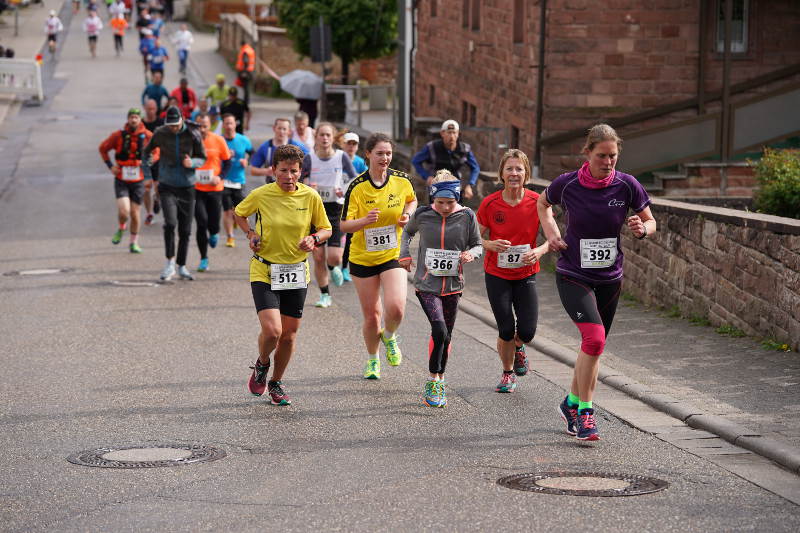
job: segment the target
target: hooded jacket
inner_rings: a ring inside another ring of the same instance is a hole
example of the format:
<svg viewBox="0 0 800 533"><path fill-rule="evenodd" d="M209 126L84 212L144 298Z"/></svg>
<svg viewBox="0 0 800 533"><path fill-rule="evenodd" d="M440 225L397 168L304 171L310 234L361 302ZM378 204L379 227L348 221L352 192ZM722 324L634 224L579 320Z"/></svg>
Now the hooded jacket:
<svg viewBox="0 0 800 533"><path fill-rule="evenodd" d="M155 148L160 148L159 171L158 179L160 183L170 186L180 188L193 187L196 181L195 169L203 165L206 159L206 153L198 126L194 123L184 122L179 133L173 133L168 125L161 126L156 129L149 143L145 148L144 159L150 162L150 155ZM192 160L192 168L186 168L182 163L187 154ZM149 164L144 166L145 177L149 177L150 171Z"/></svg>

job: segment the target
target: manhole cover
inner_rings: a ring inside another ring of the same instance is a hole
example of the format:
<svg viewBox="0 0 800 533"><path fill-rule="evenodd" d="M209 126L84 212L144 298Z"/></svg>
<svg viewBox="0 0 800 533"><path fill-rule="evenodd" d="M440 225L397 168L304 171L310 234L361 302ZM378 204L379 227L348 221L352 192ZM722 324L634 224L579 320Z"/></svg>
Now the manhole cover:
<svg viewBox="0 0 800 533"><path fill-rule="evenodd" d="M226 457L225 450L203 445L162 444L150 445L97 448L76 453L67 457L68 461L74 464L86 466L112 468L125 468L129 469L174 466L216 460Z"/></svg>
<svg viewBox="0 0 800 533"><path fill-rule="evenodd" d="M557 471L553 472L527 473L513 475L502 478L496 482L500 485L512 489L549 494L583 496L607 497L641 495L656 492L667 488L669 484L665 481L638 475L596 472L576 472Z"/></svg>
<svg viewBox="0 0 800 533"><path fill-rule="evenodd" d="M123 287L157 287L160 285L156 282L142 281L124 281L112 280L110 283L111 285Z"/></svg>
<svg viewBox="0 0 800 533"><path fill-rule="evenodd" d="M30 269L15 271L6 272L4 275L9 276L30 276L49 275L68 272L73 270L69 268L41 268L39 269Z"/></svg>

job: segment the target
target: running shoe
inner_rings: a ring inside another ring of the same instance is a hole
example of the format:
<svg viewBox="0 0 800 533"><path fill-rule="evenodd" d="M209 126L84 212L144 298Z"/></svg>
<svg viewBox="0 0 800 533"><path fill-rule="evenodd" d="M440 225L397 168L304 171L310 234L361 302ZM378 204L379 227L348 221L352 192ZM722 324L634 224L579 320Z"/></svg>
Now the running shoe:
<svg viewBox="0 0 800 533"><path fill-rule="evenodd" d="M517 385L516 382L516 376L512 373L506 373L504 372L501 379L500 383L496 387L495 391L501 393L513 393Z"/></svg>
<svg viewBox="0 0 800 533"><path fill-rule="evenodd" d="M219 236L218 234L213 234L209 236L208 243L211 248L216 248L217 244L218 244Z"/></svg>
<svg viewBox="0 0 800 533"><path fill-rule="evenodd" d="M168 281L172 279L176 272L175 264L172 260L167 260L166 264L160 275L160 279L163 281Z"/></svg>
<svg viewBox="0 0 800 533"><path fill-rule="evenodd" d="M146 226L150 226L152 223L154 219L154 215L152 213L148 213L150 214L147 214L144 222Z"/></svg>
<svg viewBox="0 0 800 533"><path fill-rule="evenodd" d="M269 382L269 389L268 393L270 397L270 402L274 405L284 406L291 404L291 400L280 381L274 382Z"/></svg>
<svg viewBox="0 0 800 533"><path fill-rule="evenodd" d="M517 376L523 376L527 374L529 369L529 363L525 351L525 346L523 345L515 348L514 361L514 365L513 367L514 371Z"/></svg>
<svg viewBox="0 0 800 533"><path fill-rule="evenodd" d="M444 391L444 382L431 380L426 382L424 393L424 401L428 406L438 408L443 408L447 403Z"/></svg>
<svg viewBox="0 0 800 533"><path fill-rule="evenodd" d="M197 268L198 273L199 272L205 272L209 270L209 263L208 258L202 258Z"/></svg>
<svg viewBox="0 0 800 533"><path fill-rule="evenodd" d="M344 282L350 282L353 280L352 279L349 272L349 268L346 267L342 269L343 281Z"/></svg>
<svg viewBox="0 0 800 533"><path fill-rule="evenodd" d="M591 441L601 440L597 429L594 415L594 411L591 407L587 409L579 410L577 418L577 422L576 426L577 432L576 436L578 440Z"/></svg>
<svg viewBox="0 0 800 533"><path fill-rule="evenodd" d="M398 338L396 334L389 339L385 338L383 329L380 334L381 339L384 344L386 351L386 357L390 366L399 366L402 361L402 354L398 344Z"/></svg>
<svg viewBox="0 0 800 533"><path fill-rule="evenodd" d="M380 363L379 359L375 358L376 359L368 359L365 365L363 373L363 377L366 379L380 379Z"/></svg>
<svg viewBox="0 0 800 533"><path fill-rule="evenodd" d="M139 254L143 252L142 248L137 244L139 243L131 243L129 247L130 253Z"/></svg>
<svg viewBox="0 0 800 533"><path fill-rule="evenodd" d="M558 408L559 415L566 424L566 433L573 436L576 436L576 423L578 411L576 407L569 407L566 396Z"/></svg>
<svg viewBox="0 0 800 533"><path fill-rule="evenodd" d="M226 241L226 247L233 248L235 247L235 238L233 237L228 237Z"/></svg>
<svg viewBox="0 0 800 533"><path fill-rule="evenodd" d="M334 285L338 287L342 285L344 281L342 270L339 266L335 266L330 272L332 281L333 281Z"/></svg>
<svg viewBox="0 0 800 533"><path fill-rule="evenodd" d="M268 360L266 364L263 364L257 359L253 366L249 367L253 370L248 383L248 388L251 394L255 396L260 396L266 391L267 378L267 374L270 367L270 361Z"/></svg>
<svg viewBox="0 0 800 533"><path fill-rule="evenodd" d="M320 296L319 300L315 303L315 307L322 308L329 308L332 304L332 299L330 294L322 293Z"/></svg>
<svg viewBox="0 0 800 533"><path fill-rule="evenodd" d="M185 265L182 265L178 267L178 275L179 275L181 279L190 281L195 279L193 275L188 270Z"/></svg>
<svg viewBox="0 0 800 533"><path fill-rule="evenodd" d="M122 239L124 233L124 229L118 229L113 235L111 240L112 244L116 245L120 243Z"/></svg>

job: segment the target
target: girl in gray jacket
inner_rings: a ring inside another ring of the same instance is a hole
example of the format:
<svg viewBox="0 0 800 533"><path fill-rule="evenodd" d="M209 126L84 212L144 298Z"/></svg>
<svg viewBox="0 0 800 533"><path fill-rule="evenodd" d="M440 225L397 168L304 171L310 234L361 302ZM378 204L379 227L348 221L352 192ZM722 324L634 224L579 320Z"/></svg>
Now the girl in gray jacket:
<svg viewBox="0 0 800 533"><path fill-rule="evenodd" d="M452 333L457 313L459 299L464 287L462 264L470 262L481 255L482 249L476 215L472 210L459 204L461 190L459 181L448 170L439 170L433 180L430 189L431 206L418 207L403 231L399 263L410 272L413 261L410 252L410 243L418 232L420 238L414 282L417 297L431 325L431 339L429 343L429 362L430 380L425 383L424 402L431 407L444 407L447 402L443 376L449 353Z"/></svg>

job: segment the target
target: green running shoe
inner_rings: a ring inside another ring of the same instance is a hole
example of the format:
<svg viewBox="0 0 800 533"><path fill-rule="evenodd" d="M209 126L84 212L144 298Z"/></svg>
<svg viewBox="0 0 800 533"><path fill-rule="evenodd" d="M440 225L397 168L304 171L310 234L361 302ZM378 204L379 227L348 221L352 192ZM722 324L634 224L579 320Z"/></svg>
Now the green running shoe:
<svg viewBox="0 0 800 533"><path fill-rule="evenodd" d="M122 239L124 233L124 229L118 229L113 235L111 240L112 244L116 245L120 243Z"/></svg>
<svg viewBox="0 0 800 533"><path fill-rule="evenodd" d="M140 254L143 252L142 248L137 244L139 243L131 243L129 249L131 254L132 253L136 254Z"/></svg>
<svg viewBox="0 0 800 533"><path fill-rule="evenodd" d="M380 337L386 349L386 357L390 366L399 366L402 361L402 354L398 344L398 338L396 334L389 339L384 337L384 332L381 330Z"/></svg>
<svg viewBox="0 0 800 533"><path fill-rule="evenodd" d="M364 368L363 375L364 379L373 379L375 380L380 379L380 363L379 359L375 358L376 359L368 359Z"/></svg>
<svg viewBox="0 0 800 533"><path fill-rule="evenodd" d="M435 381L431 380L426 382L424 394L424 401L428 406L438 408L443 408L447 403L444 384L442 381Z"/></svg>

